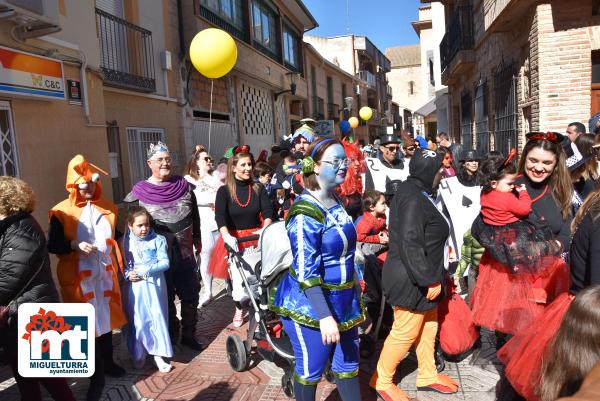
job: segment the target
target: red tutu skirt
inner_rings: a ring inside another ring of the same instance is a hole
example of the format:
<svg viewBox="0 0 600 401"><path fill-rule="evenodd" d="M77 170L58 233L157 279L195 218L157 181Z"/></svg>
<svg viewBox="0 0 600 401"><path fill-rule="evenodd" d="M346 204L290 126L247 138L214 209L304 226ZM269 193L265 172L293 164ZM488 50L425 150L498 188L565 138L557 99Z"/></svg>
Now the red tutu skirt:
<svg viewBox="0 0 600 401"><path fill-rule="evenodd" d="M541 378L541 370L543 362L552 355L546 353L548 344L554 339L565 315L574 297L567 293L563 293L526 329L516 335L503 346L497 353L498 357L506 366L505 375L513 387L518 393L529 401L539 401L536 391Z"/></svg>
<svg viewBox="0 0 600 401"><path fill-rule="evenodd" d="M208 270L212 277L226 280L229 279L228 262L228 255L224 245L224 242L220 234L211 253L208 266ZM255 232L261 228L259 227L241 230L229 230L230 235L239 238L255 235ZM254 247L258 246L258 240L252 241L238 242L238 248L240 252L249 247Z"/></svg>
<svg viewBox="0 0 600 401"><path fill-rule="evenodd" d="M540 264L541 268L535 272L516 272L492 258L488 252L484 252L480 262L479 275L471 299L471 304L473 319L477 325L488 329L510 334L515 334L520 332L531 324L558 295L568 291L570 284L570 277L568 267L560 257L552 256L543 257Z"/></svg>

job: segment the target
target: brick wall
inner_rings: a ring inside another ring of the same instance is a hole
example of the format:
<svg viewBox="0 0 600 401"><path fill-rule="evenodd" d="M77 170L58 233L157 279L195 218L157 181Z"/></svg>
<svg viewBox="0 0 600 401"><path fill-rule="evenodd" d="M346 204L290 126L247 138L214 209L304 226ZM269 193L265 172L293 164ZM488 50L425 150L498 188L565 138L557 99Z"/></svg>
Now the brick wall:
<svg viewBox="0 0 600 401"><path fill-rule="evenodd" d="M554 130L563 133L568 123L574 121L588 122L590 111L591 59L593 20L591 16L591 0L557 0L541 4L532 4L523 11L522 7L514 11L506 1L490 1L482 1L474 7L475 45L475 64L472 70L459 77L454 77L456 82L449 87L451 106L452 135L460 137L460 96L463 91L469 91L474 99L474 83L480 79L487 80L489 89L488 116L494 130L495 89L493 76L500 65L514 62L517 81L517 127L519 148L524 145L526 132L530 130ZM489 11L492 3L502 5L502 16L498 11L494 16L494 24L504 27L493 31L486 30L489 26Z"/></svg>
<svg viewBox="0 0 600 401"><path fill-rule="evenodd" d="M566 128L567 124L573 121L581 121L585 123L589 118L590 110L591 56L591 45L586 27L569 27L574 21L586 18L591 12L590 2L571 0L539 5L537 9L539 24L539 45L540 129L563 132Z"/></svg>

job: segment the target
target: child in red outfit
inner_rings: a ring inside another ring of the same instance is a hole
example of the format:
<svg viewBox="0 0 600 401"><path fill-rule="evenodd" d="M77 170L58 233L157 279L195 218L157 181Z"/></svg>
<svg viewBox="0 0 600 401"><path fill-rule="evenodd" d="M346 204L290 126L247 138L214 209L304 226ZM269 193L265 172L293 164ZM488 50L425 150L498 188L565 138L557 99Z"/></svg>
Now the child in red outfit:
<svg viewBox="0 0 600 401"><path fill-rule="evenodd" d="M494 226L502 226L522 220L527 218L531 210L531 199L523 184L515 188L514 182L516 178L516 174L506 174L501 178L490 182L491 191L487 192L483 192L481 196L481 212L484 223Z"/></svg>
<svg viewBox="0 0 600 401"><path fill-rule="evenodd" d="M387 207L384 195L380 191L372 190L366 190L363 196L363 207L364 213L356 226L357 236L357 241L370 244L377 244L381 246L372 246L371 248L376 255L378 260L383 264L387 256L387 245L389 241L386 220L386 213Z"/></svg>

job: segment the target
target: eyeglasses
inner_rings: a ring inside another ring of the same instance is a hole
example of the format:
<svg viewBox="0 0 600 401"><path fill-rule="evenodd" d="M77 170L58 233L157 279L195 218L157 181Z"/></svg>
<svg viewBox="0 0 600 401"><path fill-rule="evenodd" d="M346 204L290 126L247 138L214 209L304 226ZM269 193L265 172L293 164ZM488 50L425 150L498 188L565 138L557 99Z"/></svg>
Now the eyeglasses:
<svg viewBox="0 0 600 401"><path fill-rule="evenodd" d="M409 146L405 148L407 151L413 151L417 148L414 146Z"/></svg>
<svg viewBox="0 0 600 401"><path fill-rule="evenodd" d="M171 164L172 162L172 158L168 157L164 158L156 158L150 159L153 161L157 163L158 164L164 164L162 163Z"/></svg>
<svg viewBox="0 0 600 401"><path fill-rule="evenodd" d="M329 164L335 169L339 169L342 167L346 168L350 165L351 161L352 160L345 158L347 159L336 159L331 161L327 160L321 160L321 162Z"/></svg>
<svg viewBox="0 0 600 401"><path fill-rule="evenodd" d="M382 146L386 149L391 152L398 152L400 147L398 146Z"/></svg>
<svg viewBox="0 0 600 401"><path fill-rule="evenodd" d="M210 157L204 157L204 161L208 163L214 162L212 161L214 160Z"/></svg>

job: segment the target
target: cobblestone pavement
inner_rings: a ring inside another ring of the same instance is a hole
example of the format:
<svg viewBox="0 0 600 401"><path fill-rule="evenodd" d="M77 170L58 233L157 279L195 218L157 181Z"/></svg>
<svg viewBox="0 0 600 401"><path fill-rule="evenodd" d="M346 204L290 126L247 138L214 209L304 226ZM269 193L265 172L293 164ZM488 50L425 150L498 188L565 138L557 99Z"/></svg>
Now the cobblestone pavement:
<svg viewBox="0 0 600 401"><path fill-rule="evenodd" d="M193 400L200 401L235 400L262 401L289 400L283 392L280 384L283 371L277 366L256 356L251 360L249 370L239 373L233 371L227 361L225 343L228 335L235 332L245 339L244 327L237 329L230 325L235 307L226 292L222 282L215 282L216 299L207 306L199 310L199 320L197 328L197 336L208 348L199 354L185 347L176 347L173 361L174 369L169 373L159 373L149 358L144 369L134 369L129 358L124 339L119 332L114 335L115 361L126 369L127 373L124 377L116 379L108 378L103 399L107 401L128 400ZM501 366L495 358L494 336L484 332L482 350L474 364L471 356L458 363L447 362L444 372L460 382L461 388L458 394L448 395L417 391L415 383L417 366L415 357L411 354L402 361L396 379L402 389L406 390L410 396L417 396L420 401L491 401L496 399L495 392ZM0 367L0 400L5 401L20 400L19 394L9 367L3 363ZM375 395L368 388L368 380L375 368L382 343L380 341L377 353L361 362L361 380L363 400L376 400ZM319 386L317 399L332 401L340 399L334 385L323 380ZM78 400L85 400L88 379L70 380L75 395Z"/></svg>

